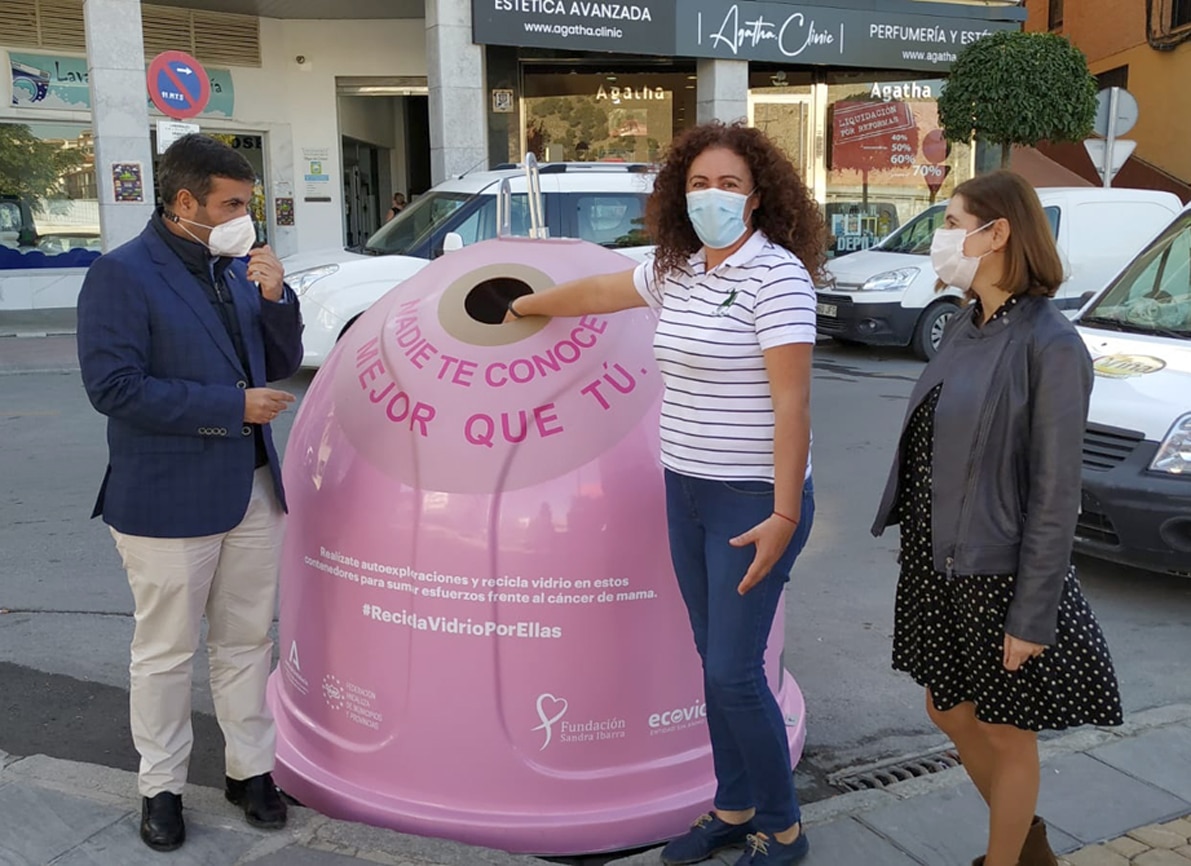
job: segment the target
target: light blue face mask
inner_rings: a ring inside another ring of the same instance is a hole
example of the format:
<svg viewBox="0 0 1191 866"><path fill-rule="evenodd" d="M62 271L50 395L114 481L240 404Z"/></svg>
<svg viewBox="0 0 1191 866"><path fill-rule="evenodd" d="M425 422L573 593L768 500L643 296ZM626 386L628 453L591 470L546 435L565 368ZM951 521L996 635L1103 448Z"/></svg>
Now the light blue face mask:
<svg viewBox="0 0 1191 866"><path fill-rule="evenodd" d="M744 210L750 194L741 194L715 188L710 188L686 193L688 214L694 229L701 242L710 249L723 249L731 246L743 236L748 228L744 220Z"/></svg>

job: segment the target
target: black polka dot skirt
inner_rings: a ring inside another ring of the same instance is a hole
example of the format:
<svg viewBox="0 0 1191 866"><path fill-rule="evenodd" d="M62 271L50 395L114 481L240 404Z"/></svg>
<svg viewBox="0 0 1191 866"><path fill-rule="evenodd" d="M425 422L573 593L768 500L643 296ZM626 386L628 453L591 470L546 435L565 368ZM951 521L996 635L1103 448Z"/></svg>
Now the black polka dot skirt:
<svg viewBox="0 0 1191 866"><path fill-rule="evenodd" d="M914 412L904 438L899 509L901 528L901 572L897 590L893 644L893 668L911 674L918 683L930 689L936 707L943 712L965 702L974 703L976 716L983 722L1009 724L1030 731L1057 730L1083 725L1113 726L1123 724L1119 690L1108 647L1093 613L1081 591L1073 567L1067 574L1059 606L1056 643L1012 673L1003 667L1004 626L1016 583L1012 575L967 575L949 578L933 568L931 529L931 464L934 412L940 389L936 388Z"/></svg>

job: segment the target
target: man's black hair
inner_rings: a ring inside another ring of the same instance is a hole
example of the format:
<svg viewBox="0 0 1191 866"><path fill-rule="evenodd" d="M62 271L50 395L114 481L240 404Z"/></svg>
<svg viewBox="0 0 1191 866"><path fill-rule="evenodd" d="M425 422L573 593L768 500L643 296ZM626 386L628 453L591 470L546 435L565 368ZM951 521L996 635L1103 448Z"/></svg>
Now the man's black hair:
<svg viewBox="0 0 1191 866"><path fill-rule="evenodd" d="M189 134L177 140L167 149L158 166L157 179L161 200L168 206L173 205L179 192L184 189L188 190L204 206L216 176L239 181L256 182L256 172L244 156L223 142L203 134Z"/></svg>

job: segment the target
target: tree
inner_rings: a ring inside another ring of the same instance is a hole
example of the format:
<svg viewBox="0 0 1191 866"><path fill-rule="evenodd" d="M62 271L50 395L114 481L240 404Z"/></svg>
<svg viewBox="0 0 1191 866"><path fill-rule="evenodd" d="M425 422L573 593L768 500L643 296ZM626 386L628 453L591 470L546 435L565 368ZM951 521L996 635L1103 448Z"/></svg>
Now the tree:
<svg viewBox="0 0 1191 866"><path fill-rule="evenodd" d="M965 144L978 136L1001 146L1001 167L1008 165L1012 144L1033 146L1042 141L1080 141L1091 134L1095 114L1097 86L1082 52L1062 36L1051 33L1001 31L970 44L959 53L938 102L939 119L948 141Z"/></svg>
<svg viewBox="0 0 1191 866"><path fill-rule="evenodd" d="M78 148L63 148L60 143L39 140L27 125L0 123L0 195L14 196L26 201L35 210L39 209L42 200L50 197L59 190L62 176L83 163L85 156Z"/></svg>

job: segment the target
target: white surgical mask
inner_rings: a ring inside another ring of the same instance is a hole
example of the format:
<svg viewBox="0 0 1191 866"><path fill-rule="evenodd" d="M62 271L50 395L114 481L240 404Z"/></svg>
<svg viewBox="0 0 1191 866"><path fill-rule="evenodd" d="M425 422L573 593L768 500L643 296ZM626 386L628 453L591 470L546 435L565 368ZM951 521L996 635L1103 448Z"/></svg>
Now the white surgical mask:
<svg viewBox="0 0 1191 866"><path fill-rule="evenodd" d="M713 188L688 192L686 196L688 215L694 229L701 242L710 249L723 249L731 246L743 236L747 230L743 214L749 195Z"/></svg>
<svg viewBox="0 0 1191 866"><path fill-rule="evenodd" d="M231 220L213 227L180 217L176 218L183 223L188 223L210 229L210 235L206 244L212 255L238 258L247 255L257 239L256 229L249 215L244 214ZM183 229L197 241L202 242L183 225Z"/></svg>
<svg viewBox="0 0 1191 866"><path fill-rule="evenodd" d="M968 233L962 229L937 229L933 236L930 255L932 265L938 277L945 283L965 291L970 289L981 260L988 252L980 256L967 256L963 250L966 238L983 230L993 224L990 222Z"/></svg>

